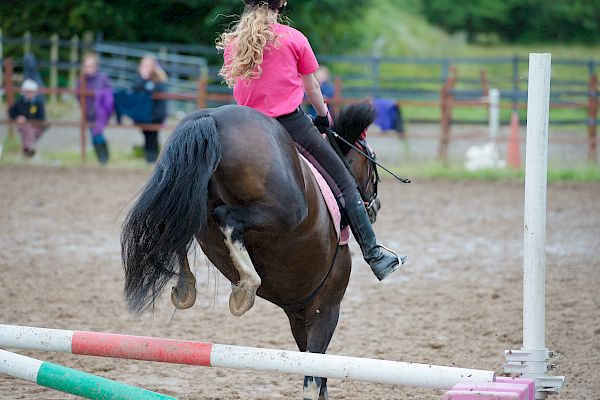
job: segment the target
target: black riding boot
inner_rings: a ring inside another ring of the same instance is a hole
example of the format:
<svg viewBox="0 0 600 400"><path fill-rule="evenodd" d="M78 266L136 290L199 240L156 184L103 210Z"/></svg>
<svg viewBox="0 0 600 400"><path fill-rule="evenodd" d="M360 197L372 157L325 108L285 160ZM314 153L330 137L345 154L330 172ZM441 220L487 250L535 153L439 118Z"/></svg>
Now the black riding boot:
<svg viewBox="0 0 600 400"><path fill-rule="evenodd" d="M406 260L406 256L398 256L392 252L378 245L366 210L359 195L358 198L351 204L347 204L345 210L352 232L360 247L364 258L370 266L374 274L380 281L386 278L389 274L397 269L401 262L403 265Z"/></svg>
<svg viewBox="0 0 600 400"><path fill-rule="evenodd" d="M105 164L108 162L109 158L109 154L108 147L106 142L101 142L103 143L94 143L94 148L98 159L100 163L101 164Z"/></svg>

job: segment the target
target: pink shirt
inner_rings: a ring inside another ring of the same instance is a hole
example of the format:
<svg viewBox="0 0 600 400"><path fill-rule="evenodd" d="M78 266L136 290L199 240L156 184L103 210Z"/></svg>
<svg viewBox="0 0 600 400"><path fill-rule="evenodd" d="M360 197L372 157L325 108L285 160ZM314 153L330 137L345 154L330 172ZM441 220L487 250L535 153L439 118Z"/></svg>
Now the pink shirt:
<svg viewBox="0 0 600 400"><path fill-rule="evenodd" d="M273 29L277 36L278 46L268 45L263 51L262 74L258 79L242 79L238 78L234 86L233 94L237 104L254 108L271 117L276 117L293 112L303 102L304 90L301 75L313 73L320 67L307 38L298 30L275 22ZM224 50L224 64L230 63L232 58L232 44Z"/></svg>

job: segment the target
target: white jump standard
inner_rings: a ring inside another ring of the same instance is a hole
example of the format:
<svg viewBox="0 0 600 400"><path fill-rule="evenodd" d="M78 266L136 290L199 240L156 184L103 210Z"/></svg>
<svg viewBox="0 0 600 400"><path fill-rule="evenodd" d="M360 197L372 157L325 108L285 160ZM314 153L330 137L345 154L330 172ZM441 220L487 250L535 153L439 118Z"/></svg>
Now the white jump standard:
<svg viewBox="0 0 600 400"><path fill-rule="evenodd" d="M518 373L524 377L536 379L536 399L545 399L548 394L558 394L564 383L564 376L547 376L550 366L547 361L553 354L545 346L545 263L546 241L546 206L549 109L551 69L551 54L530 54L529 68L525 181L524 222L523 301L523 347L518 350L507 350L505 354L507 362L504 369L508 373Z"/></svg>

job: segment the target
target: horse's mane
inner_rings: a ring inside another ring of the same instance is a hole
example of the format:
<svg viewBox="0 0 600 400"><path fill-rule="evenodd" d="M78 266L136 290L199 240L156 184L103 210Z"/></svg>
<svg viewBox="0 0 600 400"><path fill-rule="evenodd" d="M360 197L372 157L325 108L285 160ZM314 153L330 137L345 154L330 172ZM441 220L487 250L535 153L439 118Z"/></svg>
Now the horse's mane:
<svg viewBox="0 0 600 400"><path fill-rule="evenodd" d="M375 109L371 102L362 102L360 103L352 104L342 109L334 117L334 121L333 130L335 131L348 142L355 143L361 134L375 119ZM348 153L351 148L340 140L336 138L336 140L344 155Z"/></svg>

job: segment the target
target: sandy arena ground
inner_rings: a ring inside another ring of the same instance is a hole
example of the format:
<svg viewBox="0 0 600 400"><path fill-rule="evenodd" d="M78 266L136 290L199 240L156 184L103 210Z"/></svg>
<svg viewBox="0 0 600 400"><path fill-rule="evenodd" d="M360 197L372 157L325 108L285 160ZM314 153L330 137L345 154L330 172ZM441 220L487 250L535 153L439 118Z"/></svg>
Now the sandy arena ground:
<svg viewBox="0 0 600 400"><path fill-rule="evenodd" d="M378 283L352 244L355 265L329 353L487 369L501 371L504 350L519 348L522 340L522 261L523 183L451 182L432 180L403 185L387 181L381 187L383 207L376 228L382 242L409 254L409 264L383 283ZM199 252L196 262L199 291L198 303L190 310L174 312L166 293L154 315L134 316L127 312L122 297L123 276L120 263L119 230L125 208L146 180L150 170L123 170L111 168L83 167L69 169L25 166L0 168L0 322L63 329L103 331L296 350L284 313L261 299L243 318L232 317L227 308L228 282L213 269L206 266L205 257ZM547 344L552 350L561 352L560 371L568 379L561 400L600 399L600 184L563 183L550 185L548 197L547 286ZM19 351L24 354L186 399L301 399L302 378L297 376L129 361L59 354ZM330 399L440 399L441 392L366 383L329 380ZM70 396L10 378L0 377L0 399L64 399Z"/></svg>

